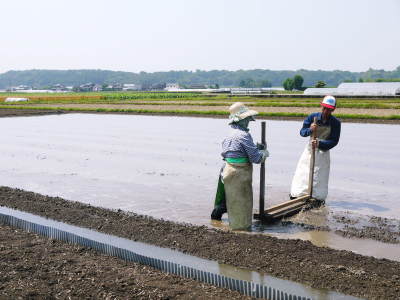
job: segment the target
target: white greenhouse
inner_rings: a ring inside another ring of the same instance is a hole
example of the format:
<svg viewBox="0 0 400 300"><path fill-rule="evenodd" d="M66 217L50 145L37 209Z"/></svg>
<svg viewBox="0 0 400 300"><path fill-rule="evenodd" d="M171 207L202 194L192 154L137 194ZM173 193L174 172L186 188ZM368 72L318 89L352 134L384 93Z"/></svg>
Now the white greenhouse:
<svg viewBox="0 0 400 300"><path fill-rule="evenodd" d="M318 95L322 96L329 95L337 95L339 94L335 91L339 90L336 88L308 88L304 91L304 95Z"/></svg>
<svg viewBox="0 0 400 300"><path fill-rule="evenodd" d="M27 101L30 99L26 98L21 98L9 97L5 99L5 102L14 102Z"/></svg>
<svg viewBox="0 0 400 300"><path fill-rule="evenodd" d="M346 96L391 96L400 95L400 82L368 82L364 83L342 83L336 88L309 88L304 91L304 95L322 95L320 96L331 94L329 95Z"/></svg>

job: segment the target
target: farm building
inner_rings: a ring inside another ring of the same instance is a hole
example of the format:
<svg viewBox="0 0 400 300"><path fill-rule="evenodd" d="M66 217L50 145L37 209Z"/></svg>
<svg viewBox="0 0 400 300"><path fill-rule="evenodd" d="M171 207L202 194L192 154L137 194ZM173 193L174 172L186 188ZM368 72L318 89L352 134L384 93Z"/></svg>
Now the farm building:
<svg viewBox="0 0 400 300"><path fill-rule="evenodd" d="M14 102L27 101L30 99L26 98L21 98L9 97L5 99L5 102Z"/></svg>
<svg viewBox="0 0 400 300"><path fill-rule="evenodd" d="M304 91L304 95L328 95L326 94L341 96L391 96L400 95L400 82L368 82L364 83L342 83L336 88L309 88Z"/></svg>
<svg viewBox="0 0 400 300"><path fill-rule="evenodd" d="M168 91L173 90L171 91L179 90L180 88L179 84L177 83L167 83L165 89L166 90Z"/></svg>

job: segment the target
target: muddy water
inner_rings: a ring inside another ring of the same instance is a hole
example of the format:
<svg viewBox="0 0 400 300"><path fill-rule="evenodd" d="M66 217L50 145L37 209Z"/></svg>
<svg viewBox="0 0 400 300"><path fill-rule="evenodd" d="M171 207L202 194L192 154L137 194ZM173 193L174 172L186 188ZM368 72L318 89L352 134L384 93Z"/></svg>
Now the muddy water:
<svg viewBox="0 0 400 300"><path fill-rule="evenodd" d="M210 225L209 215L212 208L218 173L221 164L220 143L229 130L226 120L198 118L121 115L70 114L65 115L34 117L1 118L0 125L3 129L0 162L0 181L2 185L20 188L54 196L58 196L108 208L127 210L160 218L205 225ZM341 142L331 153L331 173L327 214L348 211L356 214L398 218L400 211L398 200L400 173L400 161L397 156L400 149L399 125L355 124L343 123ZM267 121L267 139L271 156L266 165L267 206L286 200L297 161L307 140L297 135L302 122L284 121ZM259 140L260 123L251 123L251 132L255 140ZM258 167L254 173L255 208L257 207L258 187ZM327 216L322 222L331 222ZM280 235L278 229L272 233Z"/></svg>

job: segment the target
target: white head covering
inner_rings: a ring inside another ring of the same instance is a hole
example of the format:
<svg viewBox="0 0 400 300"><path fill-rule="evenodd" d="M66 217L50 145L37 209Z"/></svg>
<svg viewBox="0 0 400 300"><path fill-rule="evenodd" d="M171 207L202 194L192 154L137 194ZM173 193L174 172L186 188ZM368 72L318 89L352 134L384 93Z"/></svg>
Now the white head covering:
<svg viewBox="0 0 400 300"><path fill-rule="evenodd" d="M335 109L336 107L336 101L335 97L331 96L332 95L328 95L326 96L325 96L320 104L325 107L332 109Z"/></svg>
<svg viewBox="0 0 400 300"><path fill-rule="evenodd" d="M234 123L232 122L237 122L246 118L250 116L254 116L258 114L258 112L254 110L251 110L247 107L241 102L236 102L229 107L230 116L229 117L229 124Z"/></svg>

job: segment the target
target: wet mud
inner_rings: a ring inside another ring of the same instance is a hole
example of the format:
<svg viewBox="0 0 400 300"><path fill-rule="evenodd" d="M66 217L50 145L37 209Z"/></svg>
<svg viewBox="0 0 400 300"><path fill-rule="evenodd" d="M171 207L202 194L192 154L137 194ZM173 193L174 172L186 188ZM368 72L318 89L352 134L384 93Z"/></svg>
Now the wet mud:
<svg viewBox="0 0 400 300"><path fill-rule="evenodd" d="M400 243L400 221L398 220L391 219L374 216L370 216L364 225L363 224L362 219L358 218L352 219L347 219L344 217L334 216L339 219L338 222L344 222L345 226L341 229L335 230L335 233L339 234L345 237L368 238L376 240L387 243L392 243L396 244Z"/></svg>
<svg viewBox="0 0 400 300"><path fill-rule="evenodd" d="M16 109L9 108L5 109L0 109L0 117L10 117L31 116L38 116L45 115L60 114L64 113L63 111L59 110L55 111L53 110L49 110L29 109L30 108L24 109Z"/></svg>
<svg viewBox="0 0 400 300"><path fill-rule="evenodd" d="M122 211L113 211L55 197L51 197L6 187L0 187L0 205L29 212L71 224L85 227L127 238L163 247L177 249L185 253L239 267L254 269L283 279L287 279L303 283L315 288L332 290L346 294L369 299L398 299L400 292L400 262L364 256L348 251L341 251L312 245L309 241L295 240L286 240L259 234L251 234L212 229L206 227L161 220ZM383 221L384 226L391 226L390 222ZM373 220L380 223L382 219ZM18 272L13 276L19 276Z"/></svg>
<svg viewBox="0 0 400 300"><path fill-rule="evenodd" d="M324 207L303 212L296 216L283 221L282 226L289 226L293 225L298 226L304 230L315 231L326 231L333 232L343 237L352 238L371 239L385 243L400 244L400 220L374 216L358 215L354 213L346 212L325 212L328 216L323 221L319 222L320 215L324 208Z"/></svg>

